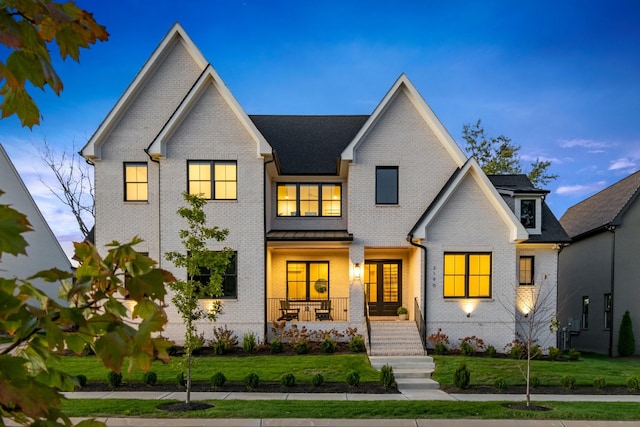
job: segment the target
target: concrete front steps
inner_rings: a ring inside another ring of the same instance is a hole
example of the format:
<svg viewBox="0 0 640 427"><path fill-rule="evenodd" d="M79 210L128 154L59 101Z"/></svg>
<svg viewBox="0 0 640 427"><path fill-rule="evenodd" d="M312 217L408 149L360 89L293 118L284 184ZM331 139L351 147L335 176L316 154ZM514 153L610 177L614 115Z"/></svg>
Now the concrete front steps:
<svg viewBox="0 0 640 427"><path fill-rule="evenodd" d="M380 370L386 363L392 367L399 391L413 393L429 390L439 389L439 383L431 379L431 375L435 368L433 358L427 355L423 348L416 324L410 321L390 321L371 321L371 339L369 353L370 362L375 369Z"/></svg>

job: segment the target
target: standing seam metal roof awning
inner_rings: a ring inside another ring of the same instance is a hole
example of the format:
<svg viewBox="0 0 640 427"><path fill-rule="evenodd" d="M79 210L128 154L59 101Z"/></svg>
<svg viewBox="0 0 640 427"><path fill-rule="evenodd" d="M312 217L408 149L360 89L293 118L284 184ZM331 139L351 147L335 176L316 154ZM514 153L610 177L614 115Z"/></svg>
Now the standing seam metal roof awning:
<svg viewBox="0 0 640 427"><path fill-rule="evenodd" d="M353 241L353 235L344 230L334 230L324 231L306 230L302 231L298 230L296 231L269 231L266 236L267 241L336 241L349 242Z"/></svg>

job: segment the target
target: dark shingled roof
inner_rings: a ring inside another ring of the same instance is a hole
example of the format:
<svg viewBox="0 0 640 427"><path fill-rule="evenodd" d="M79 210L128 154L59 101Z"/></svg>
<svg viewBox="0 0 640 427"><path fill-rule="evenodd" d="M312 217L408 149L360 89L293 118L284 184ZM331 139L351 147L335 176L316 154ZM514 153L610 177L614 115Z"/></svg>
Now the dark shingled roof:
<svg viewBox="0 0 640 427"><path fill-rule="evenodd" d="M350 143L369 117L368 115L299 116L289 115L250 115L249 117L274 150L279 164L281 175L334 175L338 173L337 166L341 154L345 147Z"/></svg>
<svg viewBox="0 0 640 427"><path fill-rule="evenodd" d="M628 208L637 197L640 192L640 170L631 175L575 205L569 208L562 217L560 222L572 238L580 237L605 228L610 225L616 226L621 224L622 217Z"/></svg>
<svg viewBox="0 0 640 427"><path fill-rule="evenodd" d="M526 242L535 243L567 243L571 241L569 236L558 220L545 202L543 200L541 213L542 225L541 235L530 235ZM519 194L534 193L547 193L549 191L535 188L526 175L521 174L515 175L488 175L489 179L498 190L502 189L512 191ZM515 213L515 199L507 194L501 194L503 198L511 210Z"/></svg>

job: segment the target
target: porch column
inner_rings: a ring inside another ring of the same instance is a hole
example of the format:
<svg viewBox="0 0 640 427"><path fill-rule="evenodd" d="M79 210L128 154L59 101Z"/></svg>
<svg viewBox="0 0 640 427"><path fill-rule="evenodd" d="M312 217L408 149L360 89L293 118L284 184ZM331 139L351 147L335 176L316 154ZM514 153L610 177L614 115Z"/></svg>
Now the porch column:
<svg viewBox="0 0 640 427"><path fill-rule="evenodd" d="M364 247L356 244L351 244L349 251L349 255L351 263L349 298L349 322L360 325L364 324L364 291L363 284L364 262ZM354 272L354 268L355 264L359 264L360 268L360 277L355 277Z"/></svg>

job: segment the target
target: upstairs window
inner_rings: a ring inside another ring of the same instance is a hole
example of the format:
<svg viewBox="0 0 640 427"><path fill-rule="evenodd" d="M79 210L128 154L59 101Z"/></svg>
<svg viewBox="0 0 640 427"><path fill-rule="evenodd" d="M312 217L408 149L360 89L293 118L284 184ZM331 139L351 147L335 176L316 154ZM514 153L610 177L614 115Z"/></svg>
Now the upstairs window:
<svg viewBox="0 0 640 427"><path fill-rule="evenodd" d="M321 184L294 183L290 184L277 184L277 216L282 217L287 216L320 217L337 217L341 216L341 184Z"/></svg>
<svg viewBox="0 0 640 427"><path fill-rule="evenodd" d="M205 199L210 200L237 200L237 163L234 161L188 161L188 190L190 194L199 195Z"/></svg>
<svg viewBox="0 0 640 427"><path fill-rule="evenodd" d="M491 253L445 253L444 258L444 298L491 298Z"/></svg>
<svg viewBox="0 0 640 427"><path fill-rule="evenodd" d="M147 163L143 162L126 162L124 165L124 201L148 201L148 176Z"/></svg>
<svg viewBox="0 0 640 427"><path fill-rule="evenodd" d="M536 228L536 200L530 199L525 199L520 201L520 220L522 224L525 228Z"/></svg>
<svg viewBox="0 0 640 427"><path fill-rule="evenodd" d="M521 256L519 260L519 285L534 285L534 280L533 282L534 274L534 256Z"/></svg>
<svg viewBox="0 0 640 427"><path fill-rule="evenodd" d="M378 166L376 169L376 204L398 204L398 167Z"/></svg>

